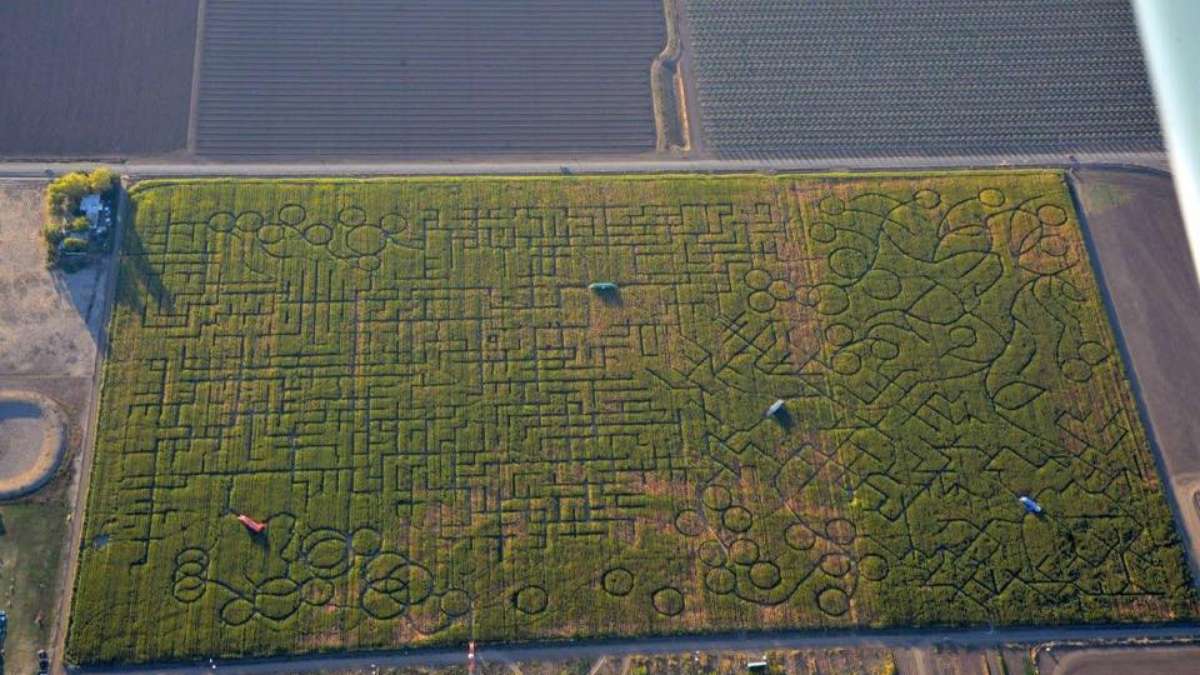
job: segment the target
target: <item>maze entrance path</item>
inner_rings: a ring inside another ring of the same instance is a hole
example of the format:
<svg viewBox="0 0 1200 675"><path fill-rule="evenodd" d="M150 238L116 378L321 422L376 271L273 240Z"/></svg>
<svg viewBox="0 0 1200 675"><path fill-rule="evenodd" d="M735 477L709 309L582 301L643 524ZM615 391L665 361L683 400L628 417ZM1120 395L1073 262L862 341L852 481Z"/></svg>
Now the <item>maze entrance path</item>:
<svg viewBox="0 0 1200 675"><path fill-rule="evenodd" d="M435 643L751 628L945 622L1038 622L1166 618L1195 612L1179 547L1061 174L1028 172L846 177L683 176L359 181L212 181L147 183L135 189L136 223L126 236L86 533L69 645L75 661L135 660ZM234 518L242 512L268 524L264 535L251 536ZM1031 494L1046 508L1042 518L1024 513L1016 497ZM588 291L601 280L618 284L616 294ZM785 401L786 416L763 415L777 398Z"/></svg>

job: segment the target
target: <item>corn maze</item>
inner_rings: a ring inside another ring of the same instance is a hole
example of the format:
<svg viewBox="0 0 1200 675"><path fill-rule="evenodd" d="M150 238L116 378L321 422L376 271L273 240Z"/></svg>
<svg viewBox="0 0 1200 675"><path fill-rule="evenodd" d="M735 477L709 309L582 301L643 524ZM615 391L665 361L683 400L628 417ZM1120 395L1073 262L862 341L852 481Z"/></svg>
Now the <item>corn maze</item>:
<svg viewBox="0 0 1200 675"><path fill-rule="evenodd" d="M1156 620L1195 614L1183 556L1061 174L1032 172L850 177L786 176L154 182L135 188L136 220L126 233L68 652L75 662L134 661L450 643L783 627ZM1016 499L1037 498L1046 513L1027 515ZM239 513L267 524L257 536L238 523ZM616 283L615 293L588 290L596 282ZM779 398L784 414L763 414Z"/></svg>

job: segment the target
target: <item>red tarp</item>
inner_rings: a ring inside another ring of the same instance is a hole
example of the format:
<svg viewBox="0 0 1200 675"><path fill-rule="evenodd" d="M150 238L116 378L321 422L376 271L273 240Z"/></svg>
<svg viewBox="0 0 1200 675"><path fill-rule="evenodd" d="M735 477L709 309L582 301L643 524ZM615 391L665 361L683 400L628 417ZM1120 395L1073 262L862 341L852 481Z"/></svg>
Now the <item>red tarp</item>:
<svg viewBox="0 0 1200 675"><path fill-rule="evenodd" d="M246 515L239 514L237 518L248 530L254 533L261 533L267 526L263 523L258 522Z"/></svg>

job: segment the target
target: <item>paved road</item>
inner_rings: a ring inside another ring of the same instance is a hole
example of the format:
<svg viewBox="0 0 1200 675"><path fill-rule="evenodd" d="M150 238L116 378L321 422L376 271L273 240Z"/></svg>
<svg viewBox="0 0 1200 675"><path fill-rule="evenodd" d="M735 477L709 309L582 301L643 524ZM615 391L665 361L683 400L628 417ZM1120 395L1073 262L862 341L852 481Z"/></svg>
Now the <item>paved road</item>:
<svg viewBox="0 0 1200 675"><path fill-rule="evenodd" d="M872 647L992 647L1016 643L1036 644L1053 640L1126 640L1136 638L1173 639L1200 636L1200 623L1163 626L1073 626L959 630L953 629L798 631L758 634L725 634L708 636L651 638L610 641L589 641L482 647L477 650L477 657L484 662L549 661L635 654L672 653L695 651L747 651L865 646ZM213 671L245 675L286 672L297 673L336 669L370 669L375 666L383 667L464 665L466 661L464 648L417 650L401 652L350 653L306 658L204 662L195 664L85 669L73 670L79 673L204 673Z"/></svg>
<svg viewBox="0 0 1200 675"><path fill-rule="evenodd" d="M754 171L928 170L973 167L988 168L1030 166L1127 165L1166 171L1168 167L1164 153L1096 153L1071 156L1058 154L1004 156L893 157L845 159L727 160L703 159L660 159L652 156L599 159L592 157L545 159L512 159L506 160L368 163L320 163L212 163L189 161L132 160L112 164L120 171L136 179L183 176L335 176L524 174L589 173L727 172ZM0 162L0 177L45 179L49 170L57 173L94 167L98 162Z"/></svg>

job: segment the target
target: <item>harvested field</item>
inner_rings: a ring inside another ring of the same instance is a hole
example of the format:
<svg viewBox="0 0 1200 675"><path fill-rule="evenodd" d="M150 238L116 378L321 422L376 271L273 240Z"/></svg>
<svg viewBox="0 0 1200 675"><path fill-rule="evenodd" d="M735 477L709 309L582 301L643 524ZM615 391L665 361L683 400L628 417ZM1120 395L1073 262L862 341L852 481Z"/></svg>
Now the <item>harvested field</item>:
<svg viewBox="0 0 1200 675"><path fill-rule="evenodd" d="M197 11L196 0L38 0L6 0L0 4L0 89L5 101L0 107L0 157L100 157L163 154L186 147Z"/></svg>
<svg viewBox="0 0 1200 675"><path fill-rule="evenodd" d="M1200 571L1200 457L1195 440L1200 437L1200 423L1191 400L1200 386L1200 292L1174 187L1169 176L1114 170L1084 170L1073 172L1074 181L1112 300L1155 435L1162 460L1192 555L1193 570Z"/></svg>
<svg viewBox="0 0 1200 675"><path fill-rule="evenodd" d="M107 544L82 551L68 647L72 661L102 662L444 643L779 627L1158 620L1195 615L1187 569L1061 174L1023 172L895 176L695 176L151 182L135 187L136 219L126 234L84 539ZM1046 510L1041 518L1024 513L1016 497L1032 494ZM267 524L253 536L235 518L241 513ZM772 420L763 413L778 398L788 413ZM613 294L588 289L598 280L618 283Z"/></svg>
<svg viewBox="0 0 1200 675"><path fill-rule="evenodd" d="M197 153L212 158L365 157L397 158L554 153L641 153L655 150L656 136L650 86L651 63L666 44L662 0L609 0L587 3L544 0L516 3L493 0L420 0L402 3L380 0L331 3L324 0L211 0L207 3L197 125Z"/></svg>
<svg viewBox="0 0 1200 675"><path fill-rule="evenodd" d="M1200 646L1190 645L1159 646L1145 645L1119 647L1069 647L1051 652L1041 651L1038 661L1039 672L1045 675L1126 675L1130 673L1152 673L1156 675L1191 675L1195 673L1200 662Z"/></svg>
<svg viewBox="0 0 1200 675"><path fill-rule="evenodd" d="M940 0L740 0L734 4L715 0L685 0L705 139L714 154L732 158L824 158L1158 150L1162 145L1129 0L974 0L965 3Z"/></svg>

